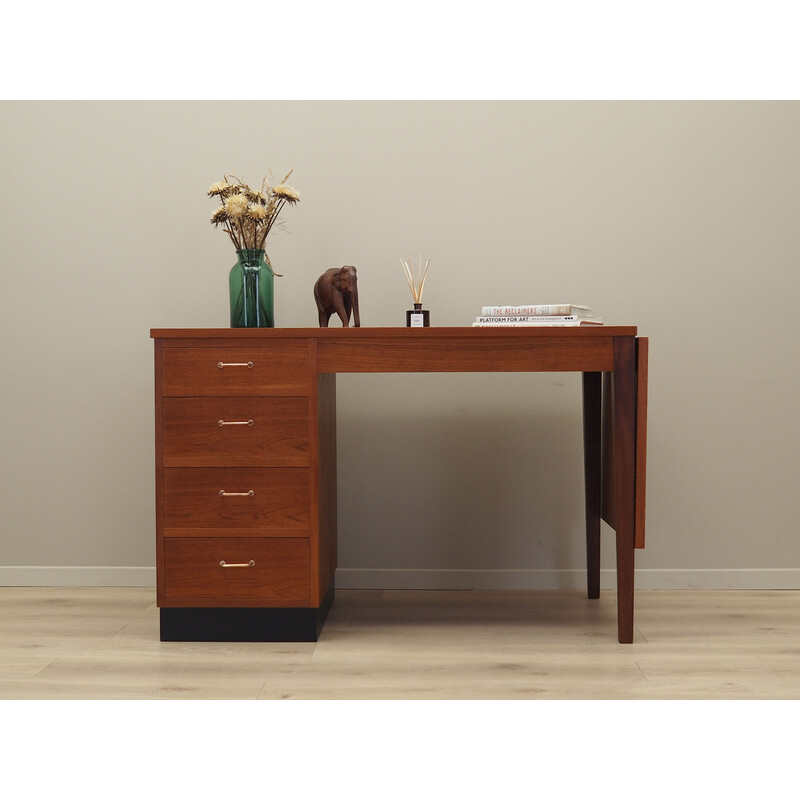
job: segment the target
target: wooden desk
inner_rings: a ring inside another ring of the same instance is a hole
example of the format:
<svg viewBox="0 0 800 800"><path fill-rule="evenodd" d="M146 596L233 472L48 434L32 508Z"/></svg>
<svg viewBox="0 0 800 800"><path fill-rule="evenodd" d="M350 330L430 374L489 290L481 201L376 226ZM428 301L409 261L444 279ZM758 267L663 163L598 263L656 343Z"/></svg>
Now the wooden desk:
<svg viewBox="0 0 800 800"><path fill-rule="evenodd" d="M151 330L155 342L157 575L162 640L219 641L316 640L332 601L337 555L335 373L462 372L582 372L588 597L599 598L601 517L616 531L619 642L633 641L634 549L644 547L646 431L647 344L634 327L606 326L573 328L459 328L199 329Z"/></svg>

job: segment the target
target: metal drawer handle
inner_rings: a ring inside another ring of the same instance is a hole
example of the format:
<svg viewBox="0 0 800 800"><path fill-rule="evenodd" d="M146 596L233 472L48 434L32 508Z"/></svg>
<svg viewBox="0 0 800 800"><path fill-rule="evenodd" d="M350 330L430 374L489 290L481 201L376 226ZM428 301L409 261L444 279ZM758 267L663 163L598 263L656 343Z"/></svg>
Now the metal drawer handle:
<svg viewBox="0 0 800 800"><path fill-rule="evenodd" d="M255 561L251 560L247 563L235 563L231 564L227 563L224 560L219 562L220 567L227 568L251 568L255 566Z"/></svg>
<svg viewBox="0 0 800 800"><path fill-rule="evenodd" d="M245 421L225 421L221 419L218 422L218 426L223 427L223 426L238 425L245 425L250 427L254 426L254 420L250 419Z"/></svg>
<svg viewBox="0 0 800 800"><path fill-rule="evenodd" d="M254 365L252 361L244 362L236 362L228 363L219 361L217 365L218 369L222 369L225 367L247 367L248 369L252 369Z"/></svg>
<svg viewBox="0 0 800 800"><path fill-rule="evenodd" d="M255 493L252 489L247 492L227 492L222 489L219 492L219 496L224 497L253 497Z"/></svg>

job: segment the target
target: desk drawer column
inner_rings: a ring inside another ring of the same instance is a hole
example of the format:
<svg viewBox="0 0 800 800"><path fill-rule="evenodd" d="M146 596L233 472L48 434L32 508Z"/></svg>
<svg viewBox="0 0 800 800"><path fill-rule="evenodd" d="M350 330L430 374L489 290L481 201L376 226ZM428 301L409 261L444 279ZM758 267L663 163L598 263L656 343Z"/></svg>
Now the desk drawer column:
<svg viewBox="0 0 800 800"><path fill-rule="evenodd" d="M318 424L315 343L303 337L281 337L270 331L265 338L220 336L225 341L156 338L157 571L162 641L316 640L330 600L320 595L318 469L316 439Z"/></svg>

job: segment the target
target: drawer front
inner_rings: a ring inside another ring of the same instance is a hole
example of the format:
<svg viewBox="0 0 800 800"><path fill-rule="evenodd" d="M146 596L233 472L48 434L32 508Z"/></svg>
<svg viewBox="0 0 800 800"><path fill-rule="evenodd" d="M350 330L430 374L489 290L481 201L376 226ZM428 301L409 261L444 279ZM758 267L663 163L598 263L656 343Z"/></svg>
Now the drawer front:
<svg viewBox="0 0 800 800"><path fill-rule="evenodd" d="M163 400L163 457L165 466L246 466L250 465L309 466L309 402L307 397L244 397L184 398L172 397Z"/></svg>
<svg viewBox="0 0 800 800"><path fill-rule="evenodd" d="M309 540L297 538L277 539L224 539L203 538L199 539L165 539L165 597L173 599L184 598L285 598L308 599L310 594Z"/></svg>
<svg viewBox="0 0 800 800"><path fill-rule="evenodd" d="M310 525L310 472L305 468L165 468L164 473L164 520L165 536L171 536L170 529L248 528L253 529L308 529Z"/></svg>
<svg viewBox="0 0 800 800"><path fill-rule="evenodd" d="M245 395L292 389L307 391L309 382L308 344L303 340L278 342L268 347L259 346L193 348L165 347L162 351L163 394L169 396Z"/></svg>

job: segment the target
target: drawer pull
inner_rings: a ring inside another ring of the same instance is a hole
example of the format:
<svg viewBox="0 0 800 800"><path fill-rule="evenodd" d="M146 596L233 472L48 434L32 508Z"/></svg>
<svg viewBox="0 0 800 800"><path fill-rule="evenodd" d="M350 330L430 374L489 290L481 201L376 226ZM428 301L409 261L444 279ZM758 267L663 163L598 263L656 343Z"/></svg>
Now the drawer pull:
<svg viewBox="0 0 800 800"><path fill-rule="evenodd" d="M250 419L245 421L225 421L221 419L218 422L218 426L223 427L223 426L238 425L245 425L250 427L254 426L254 420Z"/></svg>
<svg viewBox="0 0 800 800"><path fill-rule="evenodd" d="M255 566L255 561L251 560L247 563L226 563L224 560L219 562L220 567L225 568L246 568Z"/></svg>
<svg viewBox="0 0 800 800"><path fill-rule="evenodd" d="M222 369L225 367L247 367L248 369L252 369L254 365L252 361L244 362L225 363L220 361L217 365L218 369Z"/></svg>
<svg viewBox="0 0 800 800"><path fill-rule="evenodd" d="M227 492L222 489L219 492L219 496L224 497L253 497L255 493L252 489L247 492Z"/></svg>

